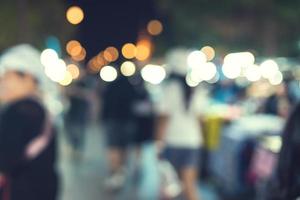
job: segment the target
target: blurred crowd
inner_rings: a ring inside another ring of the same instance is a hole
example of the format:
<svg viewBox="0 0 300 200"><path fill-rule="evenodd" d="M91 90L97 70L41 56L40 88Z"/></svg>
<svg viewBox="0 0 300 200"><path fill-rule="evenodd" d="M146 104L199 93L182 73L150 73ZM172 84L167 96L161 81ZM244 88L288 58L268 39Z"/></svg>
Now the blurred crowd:
<svg viewBox="0 0 300 200"><path fill-rule="evenodd" d="M199 200L198 183L204 181L215 186L221 199L274 199L291 200L300 197L300 164L297 158L300 151L300 136L299 127L300 107L298 103L300 99L299 83L295 80L287 78L280 84L275 86L267 83L259 83L245 84L224 78L213 84L204 83L192 88L186 81L187 68L183 62L166 62L169 67L167 78L158 85L146 83L138 72L132 77L119 76L115 81L108 83L101 82L82 68L80 77L68 87L58 87L45 76L40 60L40 52L29 45L19 45L2 52L0 59L0 101L1 105L0 124L0 200L56 200L61 187L56 166L57 160L57 141L62 133L68 142L69 155L79 163L84 157L85 142L88 130L93 123L99 127L99 134L103 134L106 141L106 161L109 170L105 182L107 192L117 193L128 183L128 154L134 155L133 172L132 179L138 184L143 175L141 167L141 152L145 144L154 144L160 176L160 190L159 199L176 199Z"/></svg>

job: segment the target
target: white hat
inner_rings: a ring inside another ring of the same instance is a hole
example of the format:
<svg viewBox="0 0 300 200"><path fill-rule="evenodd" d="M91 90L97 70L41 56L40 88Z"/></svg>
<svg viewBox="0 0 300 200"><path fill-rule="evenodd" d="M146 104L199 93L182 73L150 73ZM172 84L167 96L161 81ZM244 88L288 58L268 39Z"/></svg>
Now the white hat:
<svg viewBox="0 0 300 200"><path fill-rule="evenodd" d="M40 83L40 87L43 88L48 81L48 79L45 75L44 71L43 66L40 61L40 52L29 44L22 44L10 48L3 53L0 57L0 73L2 74L7 71L10 70L14 70L26 73L31 75L36 78L39 82Z"/></svg>
<svg viewBox="0 0 300 200"><path fill-rule="evenodd" d="M39 82L39 88L44 92L45 102L51 112L55 112L59 113L61 109L61 105L59 91L57 85L53 82L46 76L44 71L44 67L41 62L40 59L41 52L40 52L29 44L22 44L10 48L3 53L0 57L0 74L2 74L9 70L14 70L26 73L31 75L36 78Z"/></svg>
<svg viewBox="0 0 300 200"><path fill-rule="evenodd" d="M167 53L166 58L167 66L168 70L170 73L174 73L185 76L187 74L188 70L188 68L187 59L190 52L188 49L181 48L177 48Z"/></svg>

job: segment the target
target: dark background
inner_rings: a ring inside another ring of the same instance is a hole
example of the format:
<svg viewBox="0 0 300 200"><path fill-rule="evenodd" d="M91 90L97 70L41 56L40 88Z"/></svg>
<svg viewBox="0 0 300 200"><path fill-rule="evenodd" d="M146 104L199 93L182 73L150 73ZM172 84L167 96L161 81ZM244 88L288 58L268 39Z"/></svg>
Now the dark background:
<svg viewBox="0 0 300 200"><path fill-rule="evenodd" d="M67 41L71 39L79 39L88 51L88 59L108 46L113 45L119 48L126 42L135 42L139 34L144 31L149 19L160 19L164 26L163 34L152 39L156 45L154 56L161 56L169 49L176 46L186 46L192 48L199 48L205 45L210 45L215 47L220 57L229 52L250 50L258 56L282 56L299 57L300 29L298 23L300 19L300 1L294 0L185 0L112 0L108 1L100 0L53 0L49 1L23 0L0 0L0 50L21 42L30 42L41 49L45 48L45 39L50 35L58 38L61 43L63 50ZM71 5L79 5L85 11L85 19L81 24L74 26L68 23L65 18L65 11Z"/></svg>

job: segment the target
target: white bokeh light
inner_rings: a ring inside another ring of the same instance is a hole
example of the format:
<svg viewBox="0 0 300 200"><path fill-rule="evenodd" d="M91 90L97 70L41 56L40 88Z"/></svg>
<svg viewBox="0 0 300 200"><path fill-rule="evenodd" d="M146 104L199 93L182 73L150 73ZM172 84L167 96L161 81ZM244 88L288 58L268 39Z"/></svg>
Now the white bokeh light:
<svg viewBox="0 0 300 200"><path fill-rule="evenodd" d="M130 61L126 61L121 65L121 69L120 69L122 74L125 76L130 76L134 75L134 74L136 71L136 67L134 63Z"/></svg>
<svg viewBox="0 0 300 200"><path fill-rule="evenodd" d="M65 78L58 83L61 84L63 86L67 86L71 84L73 79L72 74L68 71L67 70L64 77Z"/></svg>
<svg viewBox="0 0 300 200"><path fill-rule="evenodd" d="M269 77L269 80L270 84L274 85L278 85L282 83L283 79L283 76L281 72L279 71L278 71L271 76L273 77Z"/></svg>
<svg viewBox="0 0 300 200"><path fill-rule="evenodd" d="M267 60L262 63L261 62L260 69L262 77L268 79L274 76L274 74L276 74L279 70L278 64L273 60Z"/></svg>
<svg viewBox="0 0 300 200"><path fill-rule="evenodd" d="M222 71L225 77L230 78L228 79L233 79L238 78L241 74L241 67L237 65L226 63L222 66Z"/></svg>
<svg viewBox="0 0 300 200"><path fill-rule="evenodd" d="M232 64L240 66L241 68L250 66L254 64L255 63L255 59L254 55L250 52L240 52L236 53L231 53L225 56L224 60L224 64Z"/></svg>
<svg viewBox="0 0 300 200"><path fill-rule="evenodd" d="M220 73L219 75L218 71L212 79L205 81L208 83L212 84L217 83L220 79Z"/></svg>
<svg viewBox="0 0 300 200"><path fill-rule="evenodd" d="M44 66L51 65L54 63L58 60L58 56L55 50L51 49L46 49L41 53L40 60L41 62Z"/></svg>
<svg viewBox="0 0 300 200"><path fill-rule="evenodd" d="M201 51L194 51L192 52L188 55L187 60L188 66L193 68L194 67L198 67L202 65L207 62L207 59L205 54Z"/></svg>
<svg viewBox="0 0 300 200"><path fill-rule="evenodd" d="M254 65L247 67L245 71L245 75L248 81L255 82L261 79L261 75L259 66L255 65Z"/></svg>
<svg viewBox="0 0 300 200"><path fill-rule="evenodd" d="M206 63L203 67L203 72L202 79L206 81L208 81L212 79L216 76L217 70L216 65L214 64L215 63L210 62Z"/></svg>
<svg viewBox="0 0 300 200"><path fill-rule="evenodd" d="M186 77L186 81L187 85L191 87L195 87L198 86L201 81L200 79L200 81L196 81L192 79L190 75L187 75Z"/></svg>
<svg viewBox="0 0 300 200"><path fill-rule="evenodd" d="M145 66L141 71L142 78L146 81L152 84L158 84L162 82L166 76L166 72L163 66L149 64Z"/></svg>
<svg viewBox="0 0 300 200"><path fill-rule="evenodd" d="M61 59L57 59L56 61L50 64L45 65L45 73L51 80L55 82L59 82L63 80L65 76L65 74L67 70L66 63Z"/></svg>
<svg viewBox="0 0 300 200"><path fill-rule="evenodd" d="M118 75L117 71L114 67L110 66L105 66L101 69L100 74L100 76L103 81L107 82L111 82L115 80L116 80L116 79Z"/></svg>

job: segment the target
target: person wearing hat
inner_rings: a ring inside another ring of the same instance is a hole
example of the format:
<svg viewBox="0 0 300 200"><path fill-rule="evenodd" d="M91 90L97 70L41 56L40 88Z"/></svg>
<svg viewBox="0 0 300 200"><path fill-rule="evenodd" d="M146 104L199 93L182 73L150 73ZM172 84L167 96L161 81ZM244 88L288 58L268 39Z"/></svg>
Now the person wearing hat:
<svg viewBox="0 0 300 200"><path fill-rule="evenodd" d="M157 110L159 117L157 125L157 137L158 147L162 150L160 158L167 160L174 168L178 174L178 176L182 183L184 199L191 200L198 200L197 181L201 148L203 143L201 122L201 118L207 102L207 98L206 93L203 88L190 87L185 80L188 72L187 59L190 51L183 49L176 49L167 55L167 66L170 70L169 77L162 83L162 95L157 105Z"/></svg>
<svg viewBox="0 0 300 200"><path fill-rule="evenodd" d="M57 192L57 175L55 169L56 156L55 149L55 129L53 128L49 114L43 103L41 98L42 90L47 79L43 71L43 67L40 61L40 53L35 49L29 45L23 44L11 48L4 52L0 59L1 78L0 81L0 101L2 105L0 116L0 172L4 174L5 180L4 190L2 200L55 200Z"/></svg>

